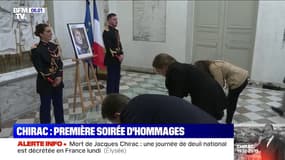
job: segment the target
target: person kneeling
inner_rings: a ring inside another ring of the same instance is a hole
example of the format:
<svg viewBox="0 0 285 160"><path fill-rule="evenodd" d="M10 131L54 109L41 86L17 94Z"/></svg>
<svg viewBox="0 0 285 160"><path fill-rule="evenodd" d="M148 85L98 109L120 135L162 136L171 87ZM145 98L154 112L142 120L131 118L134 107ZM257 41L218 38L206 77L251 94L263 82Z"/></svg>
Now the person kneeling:
<svg viewBox="0 0 285 160"><path fill-rule="evenodd" d="M172 96L161 95L147 94L137 96L131 99L124 95L120 94L110 94L103 100L102 107L102 117L107 119L114 123L164 123L181 124L210 124L217 123L216 119L210 115L194 105L180 98Z"/></svg>

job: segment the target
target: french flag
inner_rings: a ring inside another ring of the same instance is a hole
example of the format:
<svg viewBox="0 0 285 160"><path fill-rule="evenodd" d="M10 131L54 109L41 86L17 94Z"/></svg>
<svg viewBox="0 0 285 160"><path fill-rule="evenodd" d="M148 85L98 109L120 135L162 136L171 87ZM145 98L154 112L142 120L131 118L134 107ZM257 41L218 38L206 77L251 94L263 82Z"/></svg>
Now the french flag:
<svg viewBox="0 0 285 160"><path fill-rule="evenodd" d="M89 0L86 0L86 9L85 20L85 24L87 32L88 38L92 47L94 56L93 61L93 63L101 69L105 69L104 60L105 53L104 52L104 46L103 42L102 37L100 26L99 18L97 10L96 2L95 0L93 1L94 7L94 15L93 13L94 19L94 27L92 27L90 12L89 3L90 5Z"/></svg>

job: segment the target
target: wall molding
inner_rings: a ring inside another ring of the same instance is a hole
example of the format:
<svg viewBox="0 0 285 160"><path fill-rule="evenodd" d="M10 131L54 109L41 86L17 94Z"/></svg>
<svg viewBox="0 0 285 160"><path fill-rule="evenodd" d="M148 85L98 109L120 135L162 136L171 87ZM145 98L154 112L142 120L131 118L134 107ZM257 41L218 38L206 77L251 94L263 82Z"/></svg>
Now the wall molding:
<svg viewBox="0 0 285 160"><path fill-rule="evenodd" d="M33 66L28 68L22 69L14 71L1 74L0 75L0 86L9 83L17 81L21 79L27 78L33 76L35 76L37 73ZM64 68L69 67L71 67L75 65L75 62L72 61L72 59L65 59L67 60L63 60Z"/></svg>

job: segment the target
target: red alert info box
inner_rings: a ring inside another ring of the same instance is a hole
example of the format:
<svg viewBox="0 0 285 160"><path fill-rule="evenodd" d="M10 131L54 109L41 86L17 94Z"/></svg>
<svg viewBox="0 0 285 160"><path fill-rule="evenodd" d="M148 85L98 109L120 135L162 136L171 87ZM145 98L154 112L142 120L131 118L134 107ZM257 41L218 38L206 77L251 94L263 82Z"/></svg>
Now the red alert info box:
<svg viewBox="0 0 285 160"><path fill-rule="evenodd" d="M225 160L234 160L234 154L233 125L222 124L196 125L165 125L153 124L135 125L99 124L73 124L53 125L49 124L45 125L39 124L15 124L13 130L13 138L0 139L0 144L1 156L6 156L12 159L19 159L19 157L24 160L48 160L52 159L71 160L85 159L83 160L104 159L132 159L141 160L159 158L159 159L170 160L176 159L179 157L191 157L191 159L204 160L214 159Z"/></svg>

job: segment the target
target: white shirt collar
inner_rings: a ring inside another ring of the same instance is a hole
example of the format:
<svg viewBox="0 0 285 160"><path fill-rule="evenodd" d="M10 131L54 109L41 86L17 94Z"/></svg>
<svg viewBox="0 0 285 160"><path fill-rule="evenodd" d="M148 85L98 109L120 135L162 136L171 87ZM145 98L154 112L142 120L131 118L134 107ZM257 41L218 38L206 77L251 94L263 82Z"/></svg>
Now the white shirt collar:
<svg viewBox="0 0 285 160"><path fill-rule="evenodd" d="M268 147L272 141L274 137L273 134L269 139L266 146Z"/></svg>

